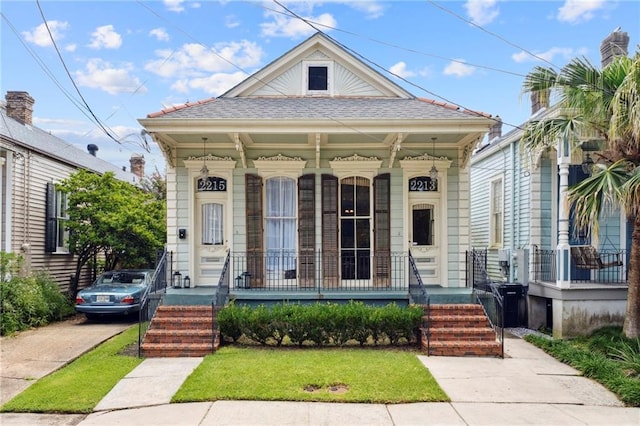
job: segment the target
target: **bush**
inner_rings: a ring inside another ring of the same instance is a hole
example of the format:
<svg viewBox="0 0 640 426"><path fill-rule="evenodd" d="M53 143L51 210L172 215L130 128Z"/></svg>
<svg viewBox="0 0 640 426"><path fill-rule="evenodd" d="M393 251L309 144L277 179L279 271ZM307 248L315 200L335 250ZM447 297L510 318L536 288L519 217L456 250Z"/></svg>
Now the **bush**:
<svg viewBox="0 0 640 426"><path fill-rule="evenodd" d="M421 306L412 306L405 308L392 304L382 307L376 307L353 301L347 304L321 303L306 305L282 303L268 308L263 305L253 308L232 304L222 309L218 317L221 333L225 339L235 342L242 336L258 344L281 346L284 342L301 347L305 344L319 346L343 346L350 342L361 345L386 342L392 345L408 344L416 342L416 332L421 322L422 310Z"/></svg>
<svg viewBox="0 0 640 426"><path fill-rule="evenodd" d="M7 335L33 327L42 326L70 315L74 312L73 303L62 294L54 280L46 274L36 274L30 277L16 277L0 281L0 294L2 310L0 314L0 335Z"/></svg>

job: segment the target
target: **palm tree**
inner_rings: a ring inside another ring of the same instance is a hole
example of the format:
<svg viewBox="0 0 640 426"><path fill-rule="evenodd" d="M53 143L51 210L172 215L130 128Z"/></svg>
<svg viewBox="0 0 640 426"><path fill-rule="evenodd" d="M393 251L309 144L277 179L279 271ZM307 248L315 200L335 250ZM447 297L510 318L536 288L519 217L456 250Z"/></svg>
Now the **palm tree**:
<svg viewBox="0 0 640 426"><path fill-rule="evenodd" d="M558 72L551 68L536 67L526 76L523 86L523 92L546 97L556 95L558 100L554 112L539 120L528 122L523 132L522 141L530 152L538 152L565 140L576 146L588 140L600 142L601 149L591 176L569 189L569 200L574 208L575 225L597 238L599 218L608 212L623 209L633 225L628 281L627 309L623 329L624 334L632 339L640 335L640 98L640 50L632 58L620 56L600 70L595 67L585 58L576 58Z"/></svg>

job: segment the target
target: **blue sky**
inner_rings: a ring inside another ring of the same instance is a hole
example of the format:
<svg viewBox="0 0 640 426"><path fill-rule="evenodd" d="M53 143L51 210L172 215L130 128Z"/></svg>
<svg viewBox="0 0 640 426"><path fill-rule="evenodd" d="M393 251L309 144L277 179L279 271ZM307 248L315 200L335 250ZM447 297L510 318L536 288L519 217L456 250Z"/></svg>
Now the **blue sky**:
<svg viewBox="0 0 640 426"><path fill-rule="evenodd" d="M313 34L315 29L284 11L280 4L308 20L341 43L360 54L369 65L396 81L416 96L425 97L502 117L504 134L530 117L530 100L520 95L524 76L536 65L561 67L575 57L584 56L599 66L601 41L618 26L630 35L629 52L634 54L640 42L640 2L588 0L530 1L472 0L464 1L278 1L109 1L2 0L0 89L3 97L10 90L28 91L35 99L34 124L84 149L90 142L99 146L99 156L117 165L128 167L131 153L144 153L148 172L164 168L164 161L153 143L146 152L137 119L172 105L218 96ZM117 141L109 138L92 117L92 113ZM59 49L57 54L44 23L45 19ZM405 78L405 83L387 71Z"/></svg>

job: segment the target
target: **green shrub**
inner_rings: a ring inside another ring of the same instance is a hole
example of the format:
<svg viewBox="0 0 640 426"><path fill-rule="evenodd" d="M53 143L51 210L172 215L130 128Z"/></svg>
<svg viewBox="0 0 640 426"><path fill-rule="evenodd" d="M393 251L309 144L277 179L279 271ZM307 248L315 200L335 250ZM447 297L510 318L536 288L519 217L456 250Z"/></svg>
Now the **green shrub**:
<svg viewBox="0 0 640 426"><path fill-rule="evenodd" d="M7 280L0 281L0 290L2 310L0 314L0 334L7 335L32 327L42 326L54 321L60 320L74 312L73 304L62 294L54 280L46 274L39 273L29 277L23 277L15 276Z"/></svg>
<svg viewBox="0 0 640 426"><path fill-rule="evenodd" d="M423 309L419 306L404 308L392 303L381 308L353 301L346 304L326 303L319 303L307 305L281 303L268 308L263 305L253 308L231 304L220 311L218 319L222 335L228 340L237 342L242 336L258 344L279 346L285 343L300 346L305 344L319 346L343 346L350 342L355 342L362 346L368 343L379 344L385 336L389 344L396 345L415 342L416 331L420 323Z"/></svg>

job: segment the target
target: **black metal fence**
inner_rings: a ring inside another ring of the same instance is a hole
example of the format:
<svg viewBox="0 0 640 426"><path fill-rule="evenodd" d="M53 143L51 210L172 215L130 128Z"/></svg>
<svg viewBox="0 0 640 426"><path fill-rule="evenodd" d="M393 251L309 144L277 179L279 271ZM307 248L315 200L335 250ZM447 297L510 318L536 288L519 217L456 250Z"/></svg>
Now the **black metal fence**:
<svg viewBox="0 0 640 426"><path fill-rule="evenodd" d="M275 253L264 252L256 253L230 253L233 276L230 284L234 290L247 291L307 291L311 292L326 291L407 291L406 274L408 263L408 253L377 254L370 251L333 253L319 252L306 254L281 252Z"/></svg>
<svg viewBox="0 0 640 426"><path fill-rule="evenodd" d="M574 259L571 256L571 283L623 284L628 283L628 252L625 250L599 250L593 253L595 257L589 262L577 262L581 259ZM533 268L533 282L556 282L557 278L557 268L556 261L557 255L556 250L545 250L534 247L532 256Z"/></svg>
<svg viewBox="0 0 640 426"><path fill-rule="evenodd" d="M166 269L171 267L172 263L172 252L164 251L157 256L156 267L152 276L151 281L141 298L138 325L138 356L141 357L141 345L149 325L149 321L153 318L158 307L162 303L162 298L166 291L168 277L171 273Z"/></svg>

